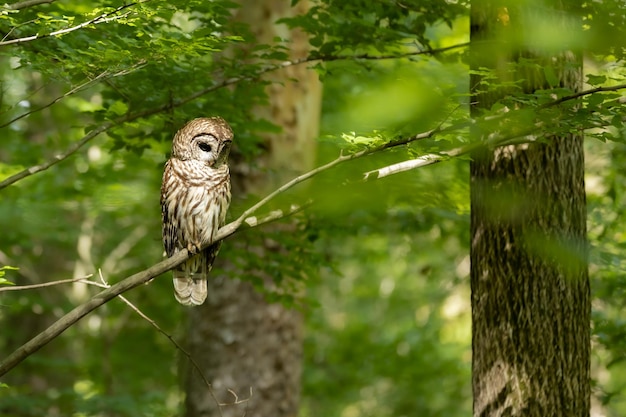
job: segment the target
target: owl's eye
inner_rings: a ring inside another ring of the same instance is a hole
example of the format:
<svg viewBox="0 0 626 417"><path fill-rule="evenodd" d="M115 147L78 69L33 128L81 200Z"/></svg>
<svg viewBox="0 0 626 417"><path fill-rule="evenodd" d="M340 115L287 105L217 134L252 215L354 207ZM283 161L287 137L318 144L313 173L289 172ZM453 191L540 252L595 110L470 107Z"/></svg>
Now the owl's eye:
<svg viewBox="0 0 626 417"><path fill-rule="evenodd" d="M199 145L198 145L201 150L205 152L211 152L212 148L211 145L210 145L206 143L199 143Z"/></svg>

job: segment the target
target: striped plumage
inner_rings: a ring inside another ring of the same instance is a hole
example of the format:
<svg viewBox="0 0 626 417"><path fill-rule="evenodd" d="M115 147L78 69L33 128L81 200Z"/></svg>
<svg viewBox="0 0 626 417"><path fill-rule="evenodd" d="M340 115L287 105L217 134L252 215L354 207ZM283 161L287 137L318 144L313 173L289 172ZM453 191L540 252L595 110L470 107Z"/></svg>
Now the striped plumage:
<svg viewBox="0 0 626 417"><path fill-rule="evenodd" d="M171 158L166 163L161 187L162 229L164 245L168 258L185 247L193 253L197 253L202 244L209 242L217 231L224 223L231 196L228 156L233 136L231 128L221 117L193 119L174 135ZM180 303L186 305L198 305L203 303L207 295L207 275L222 243L218 242L190 258L173 271L175 296Z"/></svg>

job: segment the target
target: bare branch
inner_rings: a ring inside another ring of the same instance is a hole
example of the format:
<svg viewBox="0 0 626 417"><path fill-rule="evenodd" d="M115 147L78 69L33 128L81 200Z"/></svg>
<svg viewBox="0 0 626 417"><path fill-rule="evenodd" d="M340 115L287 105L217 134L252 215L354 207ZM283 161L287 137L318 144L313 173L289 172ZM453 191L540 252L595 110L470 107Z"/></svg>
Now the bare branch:
<svg viewBox="0 0 626 417"><path fill-rule="evenodd" d="M394 164L364 173L364 180L378 179L395 174L437 163L458 156L468 154L480 147L485 146L483 143L474 143L437 154L429 154L413 159ZM495 142L492 146L498 146L501 142ZM506 140L503 137L501 141ZM506 138L508 141L510 138Z"/></svg>
<svg viewBox="0 0 626 417"><path fill-rule="evenodd" d="M364 174L364 180L379 179L391 175L440 162L443 160L444 156L436 154L428 154L417 158L404 161L381 168L375 170L369 171Z"/></svg>
<svg viewBox="0 0 626 417"><path fill-rule="evenodd" d="M125 17L127 14L116 16L115 15L121 11L140 3L142 2L133 2L118 7L110 12L104 13L90 20L75 26L51 32L47 34L40 35L38 34L26 37L9 40L0 42L0 47L15 44L20 44L49 37L54 37L75 31L91 25L108 22ZM150 0L144 0L145 2Z"/></svg>
<svg viewBox="0 0 626 417"><path fill-rule="evenodd" d="M83 282L94 275L91 274L84 277L78 278L60 280L36 284L15 286L11 285L12 286L4 286L0 287L0 292L7 291L14 291L25 290L36 289L58 285L62 284L78 282Z"/></svg>
<svg viewBox="0 0 626 417"><path fill-rule="evenodd" d="M118 73L111 74L107 71L103 72L94 78L87 81L73 88L44 105L35 109L30 110L17 116L10 120L0 125L0 129L10 125L18 120L37 112L43 110L72 95L79 92L92 87L102 80L107 80L110 78L125 75L146 65L146 60L141 60L129 68L116 72Z"/></svg>
<svg viewBox="0 0 626 417"><path fill-rule="evenodd" d="M4 188L22 179L34 174L45 170L67 158L74 153L91 140L98 135L116 125L116 122L106 122L88 133L80 140L74 143L62 153L56 155L51 159L39 165L36 165L21 171L11 176L0 182L0 189Z"/></svg>
<svg viewBox="0 0 626 417"><path fill-rule="evenodd" d="M218 405L220 404L213 392L211 383L207 379L202 370L190 353L181 346L171 335L166 332L152 319L145 314L125 297L121 295L117 296L128 306L140 316L149 323L159 332L168 338L175 347L186 356L200 375L203 381L206 385L210 394ZM107 289L111 287L103 277L101 269L98 270L99 276L102 283L90 282L90 284L98 286L98 287Z"/></svg>
<svg viewBox="0 0 626 417"><path fill-rule="evenodd" d="M318 61L328 62L340 60L381 60L394 59L422 55L435 55L457 49L464 48L470 46L470 42L466 42L435 49L426 49L407 52L399 54L376 55L364 54L348 56L346 55L324 55L307 57L300 60L302 62L295 61L296 63ZM292 63L287 66L293 65Z"/></svg>
<svg viewBox="0 0 626 417"><path fill-rule="evenodd" d="M600 92L605 92L616 91L626 89L626 84L620 84L612 86L602 86L578 92L571 95L565 96L558 99L553 102L547 103L538 108L545 108L550 107L561 104L564 102L574 100L578 98Z"/></svg>
<svg viewBox="0 0 626 417"><path fill-rule="evenodd" d="M189 251L184 249L171 257L160 262L145 270L130 276L102 291L86 302L78 306L63 316L45 330L20 347L0 363L0 376L4 375L27 357L35 352L60 334L87 314L114 298L125 292L148 282L154 278L174 268L190 257ZM242 215L238 219L219 229L213 240L202 247L204 249L214 242L225 239L233 234L241 227L246 217ZM266 220L257 222L255 227L275 220L274 216L268 216ZM300 207L294 207L284 213L284 218L298 211ZM247 229L253 226L246 225ZM248 209L247 213L252 212Z"/></svg>
<svg viewBox="0 0 626 417"><path fill-rule="evenodd" d="M56 0L26 0L8 5L8 9L13 10L19 10L39 5L44 4L49 4L54 2Z"/></svg>

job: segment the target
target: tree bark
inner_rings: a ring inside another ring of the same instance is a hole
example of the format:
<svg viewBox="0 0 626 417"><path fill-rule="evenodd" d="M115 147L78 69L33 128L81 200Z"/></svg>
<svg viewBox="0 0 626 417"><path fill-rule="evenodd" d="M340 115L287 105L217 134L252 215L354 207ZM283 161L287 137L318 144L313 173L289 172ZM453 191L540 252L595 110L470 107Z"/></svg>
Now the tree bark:
<svg viewBox="0 0 626 417"><path fill-rule="evenodd" d="M471 256L472 328L474 416L587 417L590 412L590 295L587 263L586 208L584 179L583 136L577 133L569 133L541 141L476 152L471 163ZM545 75L548 67L558 78L558 87L580 90L582 66L580 56L568 50L546 52L530 49L526 37L533 29L532 22L545 17L564 22L569 11L558 1L544 2L540 5L529 2L479 0L472 2L471 20L472 114L476 116L512 90L509 81L518 82L525 93L549 88ZM496 76L488 82L503 86L485 91L484 68ZM483 140L490 133L479 126L474 131L474 140Z"/></svg>
<svg viewBox="0 0 626 417"><path fill-rule="evenodd" d="M300 392L302 336L302 319L298 312L278 304L270 304L248 282L239 280L234 276L210 276L209 281L209 295L204 305L191 311L188 335L188 349L212 384L213 397L198 374L187 365L186 385L186 417L215 416L297 416ZM254 161L257 169L233 167L233 197L241 196L249 192L260 194L312 167L321 105L321 87L316 73L305 66L292 66L271 74L269 80L281 82L268 84L269 106L255 109L256 115L271 121L282 128L282 132L267 137L265 143L267 153ZM302 32L288 30L285 25L273 24L277 19L305 12L309 1L300 1L292 8L288 0L242 1L241 8L236 11L234 19L249 25L259 44L271 44L277 36L289 40L290 58L295 59L308 56L308 40ZM242 236L225 244L242 246L260 256L268 251L285 250L267 238L264 243L253 247ZM272 277L252 268L238 273L262 278L268 287L274 286ZM219 407L216 402L232 404L236 399L234 393L242 403ZM235 265L225 265L226 271L237 271ZM229 261L218 257L218 262ZM289 254L283 256L289 263Z"/></svg>

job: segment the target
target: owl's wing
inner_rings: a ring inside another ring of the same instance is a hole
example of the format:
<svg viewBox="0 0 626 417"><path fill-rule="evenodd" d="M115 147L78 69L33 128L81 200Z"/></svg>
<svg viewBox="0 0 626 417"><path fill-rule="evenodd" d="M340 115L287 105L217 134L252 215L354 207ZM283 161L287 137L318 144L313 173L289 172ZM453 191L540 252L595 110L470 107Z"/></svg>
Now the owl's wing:
<svg viewBox="0 0 626 417"><path fill-rule="evenodd" d="M176 188L174 182L176 182L176 176L173 171L170 161L168 161L165 166L161 191L161 201L162 227L162 235L163 243L167 256L170 257L177 251L177 233L175 213L170 213L168 206L168 201L172 198L171 194Z"/></svg>

